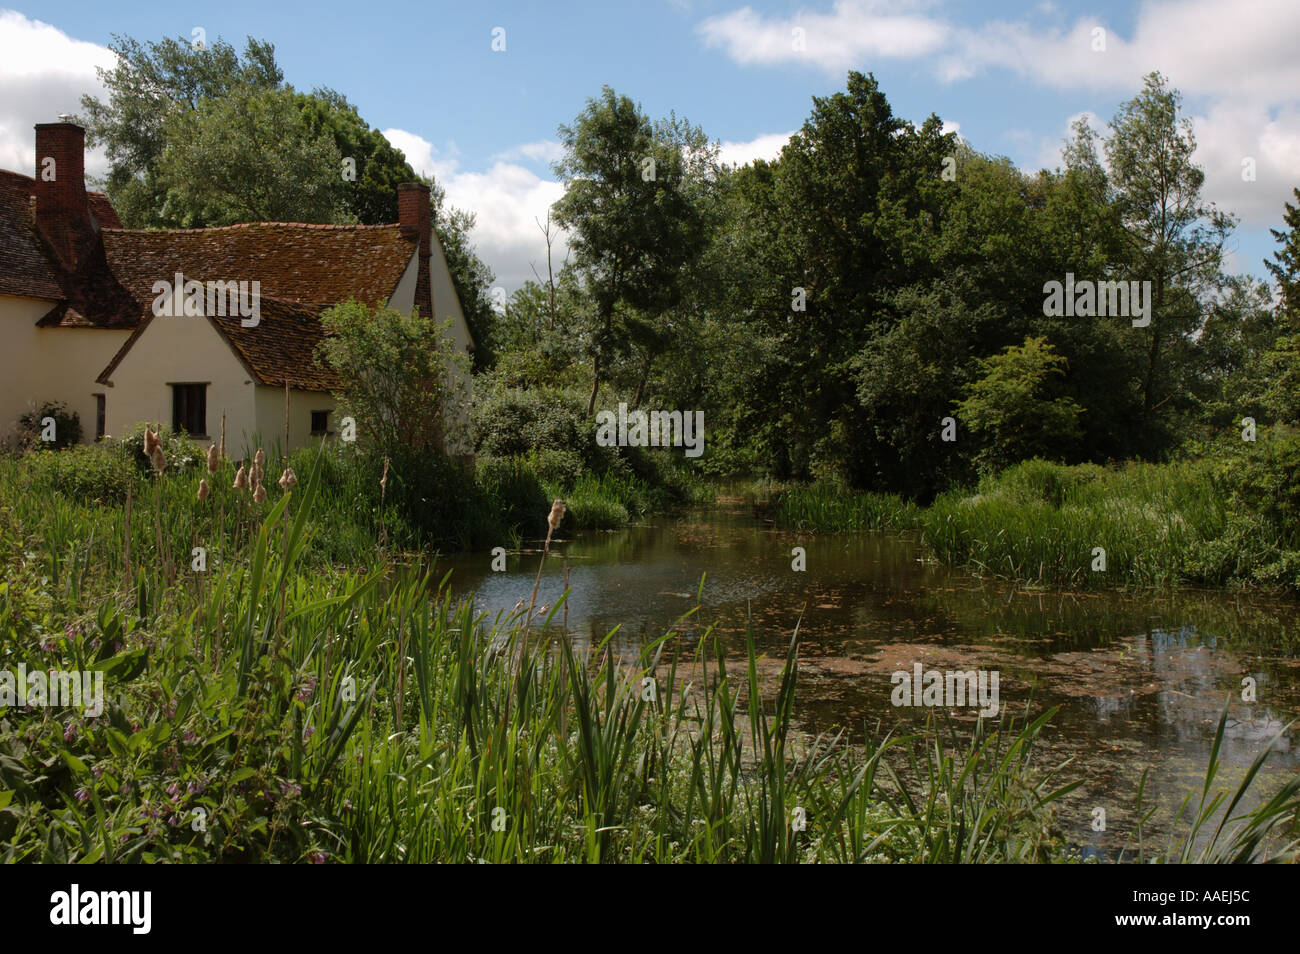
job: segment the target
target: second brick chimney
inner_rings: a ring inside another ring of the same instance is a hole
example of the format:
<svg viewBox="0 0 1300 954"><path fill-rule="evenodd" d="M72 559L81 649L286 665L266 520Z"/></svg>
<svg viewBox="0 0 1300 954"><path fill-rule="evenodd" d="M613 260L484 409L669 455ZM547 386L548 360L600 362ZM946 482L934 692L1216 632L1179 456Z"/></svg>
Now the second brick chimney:
<svg viewBox="0 0 1300 954"><path fill-rule="evenodd" d="M403 235L412 238L418 238L421 262L431 254L431 226L430 193L429 187L417 182L398 184L399 222Z"/></svg>
<svg viewBox="0 0 1300 954"><path fill-rule="evenodd" d="M95 239L85 187L84 168L85 133L84 128L69 122L36 124L35 215L37 228L66 270L74 271Z"/></svg>

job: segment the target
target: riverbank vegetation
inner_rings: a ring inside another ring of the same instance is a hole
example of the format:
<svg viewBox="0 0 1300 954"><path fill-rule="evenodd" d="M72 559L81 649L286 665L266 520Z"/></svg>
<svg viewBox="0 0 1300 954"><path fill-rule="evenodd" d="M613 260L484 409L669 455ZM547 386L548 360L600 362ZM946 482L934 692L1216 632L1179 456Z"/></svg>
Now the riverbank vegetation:
<svg viewBox="0 0 1300 954"><path fill-rule="evenodd" d="M1253 586L1300 593L1300 437L1281 428L1259 443L1206 448L1199 455L1165 463L1131 462L1121 466L1066 465L1030 460L984 478L972 487L946 491L922 508L894 496L856 491L828 482L749 495L751 505L785 528L817 532L854 532L862 530L904 530L917 532L932 557L979 573L1040 585L1059 586L1170 585Z"/></svg>
<svg viewBox="0 0 1300 954"><path fill-rule="evenodd" d="M1 466L0 557L6 567L0 609L4 669L102 671L106 682L103 714L91 719L73 705L6 710L0 723L0 853L6 861L348 861L965 862L1078 860L1074 839L1053 812L1072 787L1034 755L1034 743L1051 712L958 734L937 727L920 735L810 738L797 729L798 635L781 661L759 657L751 634L738 658L710 633L689 650L672 631L631 653L571 644L557 626L559 606L529 625L518 615L489 624L452 598L438 573L360 539L378 528L360 523L344 534L326 476L328 454L302 460L263 496L238 486L232 461L183 460L181 447L163 441L164 473L121 470L122 497L92 499L56 482L45 454ZM1285 834L1300 802L1300 780L1249 813L1233 804L1228 824L1204 837L1228 795L1203 797L1200 828L1156 851L1132 837L1144 860L1261 860L1295 856Z"/></svg>

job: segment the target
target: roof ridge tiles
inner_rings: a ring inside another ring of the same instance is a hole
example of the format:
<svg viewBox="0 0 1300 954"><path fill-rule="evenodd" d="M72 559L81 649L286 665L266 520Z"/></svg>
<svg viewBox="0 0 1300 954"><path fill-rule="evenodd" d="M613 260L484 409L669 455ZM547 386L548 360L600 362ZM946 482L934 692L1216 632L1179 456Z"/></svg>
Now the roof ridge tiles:
<svg viewBox="0 0 1300 954"><path fill-rule="evenodd" d="M250 222L227 225L192 228L151 229L105 228L104 231L145 234L162 234L216 232L261 228L295 228L328 231L358 231L391 230L400 228L399 223L376 224L329 224L282 222Z"/></svg>

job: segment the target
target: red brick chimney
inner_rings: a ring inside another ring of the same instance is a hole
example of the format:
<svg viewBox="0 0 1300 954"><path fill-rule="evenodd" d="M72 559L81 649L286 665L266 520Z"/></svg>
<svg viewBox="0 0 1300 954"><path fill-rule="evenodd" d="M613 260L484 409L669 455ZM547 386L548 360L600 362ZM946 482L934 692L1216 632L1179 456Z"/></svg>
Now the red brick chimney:
<svg viewBox="0 0 1300 954"><path fill-rule="evenodd" d="M418 238L421 262L431 254L431 228L430 195L429 187L416 182L398 184L399 223L403 235L409 238Z"/></svg>
<svg viewBox="0 0 1300 954"><path fill-rule="evenodd" d="M36 124L35 215L38 229L65 269L73 272L95 238L95 230L90 217L84 177L85 130L70 122Z"/></svg>

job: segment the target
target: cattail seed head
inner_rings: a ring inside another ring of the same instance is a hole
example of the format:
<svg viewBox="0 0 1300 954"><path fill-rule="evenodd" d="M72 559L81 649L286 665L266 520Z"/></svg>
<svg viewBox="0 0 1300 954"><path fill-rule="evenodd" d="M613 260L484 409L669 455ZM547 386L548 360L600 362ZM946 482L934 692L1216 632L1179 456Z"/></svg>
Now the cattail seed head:
<svg viewBox="0 0 1300 954"><path fill-rule="evenodd" d="M262 449L260 447L255 454L254 462L259 470L263 468L265 461L265 455Z"/></svg>
<svg viewBox="0 0 1300 954"><path fill-rule="evenodd" d="M562 500L556 499L553 503L552 507L547 519L549 528L553 531L557 529L566 511L566 506Z"/></svg>
<svg viewBox="0 0 1300 954"><path fill-rule="evenodd" d="M233 489L244 489L248 487L248 477L243 462L240 466L234 480Z"/></svg>
<svg viewBox="0 0 1300 954"><path fill-rule="evenodd" d="M278 482L282 490L288 491L297 485L298 480L292 468L286 467Z"/></svg>
<svg viewBox="0 0 1300 954"><path fill-rule="evenodd" d="M265 489L261 482L259 481L254 489L253 496L255 503L260 504L264 503L267 497Z"/></svg>
<svg viewBox="0 0 1300 954"><path fill-rule="evenodd" d="M210 488L207 479L204 478L200 480L197 497L201 501L205 501L208 497L210 493Z"/></svg>
<svg viewBox="0 0 1300 954"><path fill-rule="evenodd" d="M207 457L207 469L209 473L216 473L219 468L220 458L217 446L214 442L210 446Z"/></svg>

